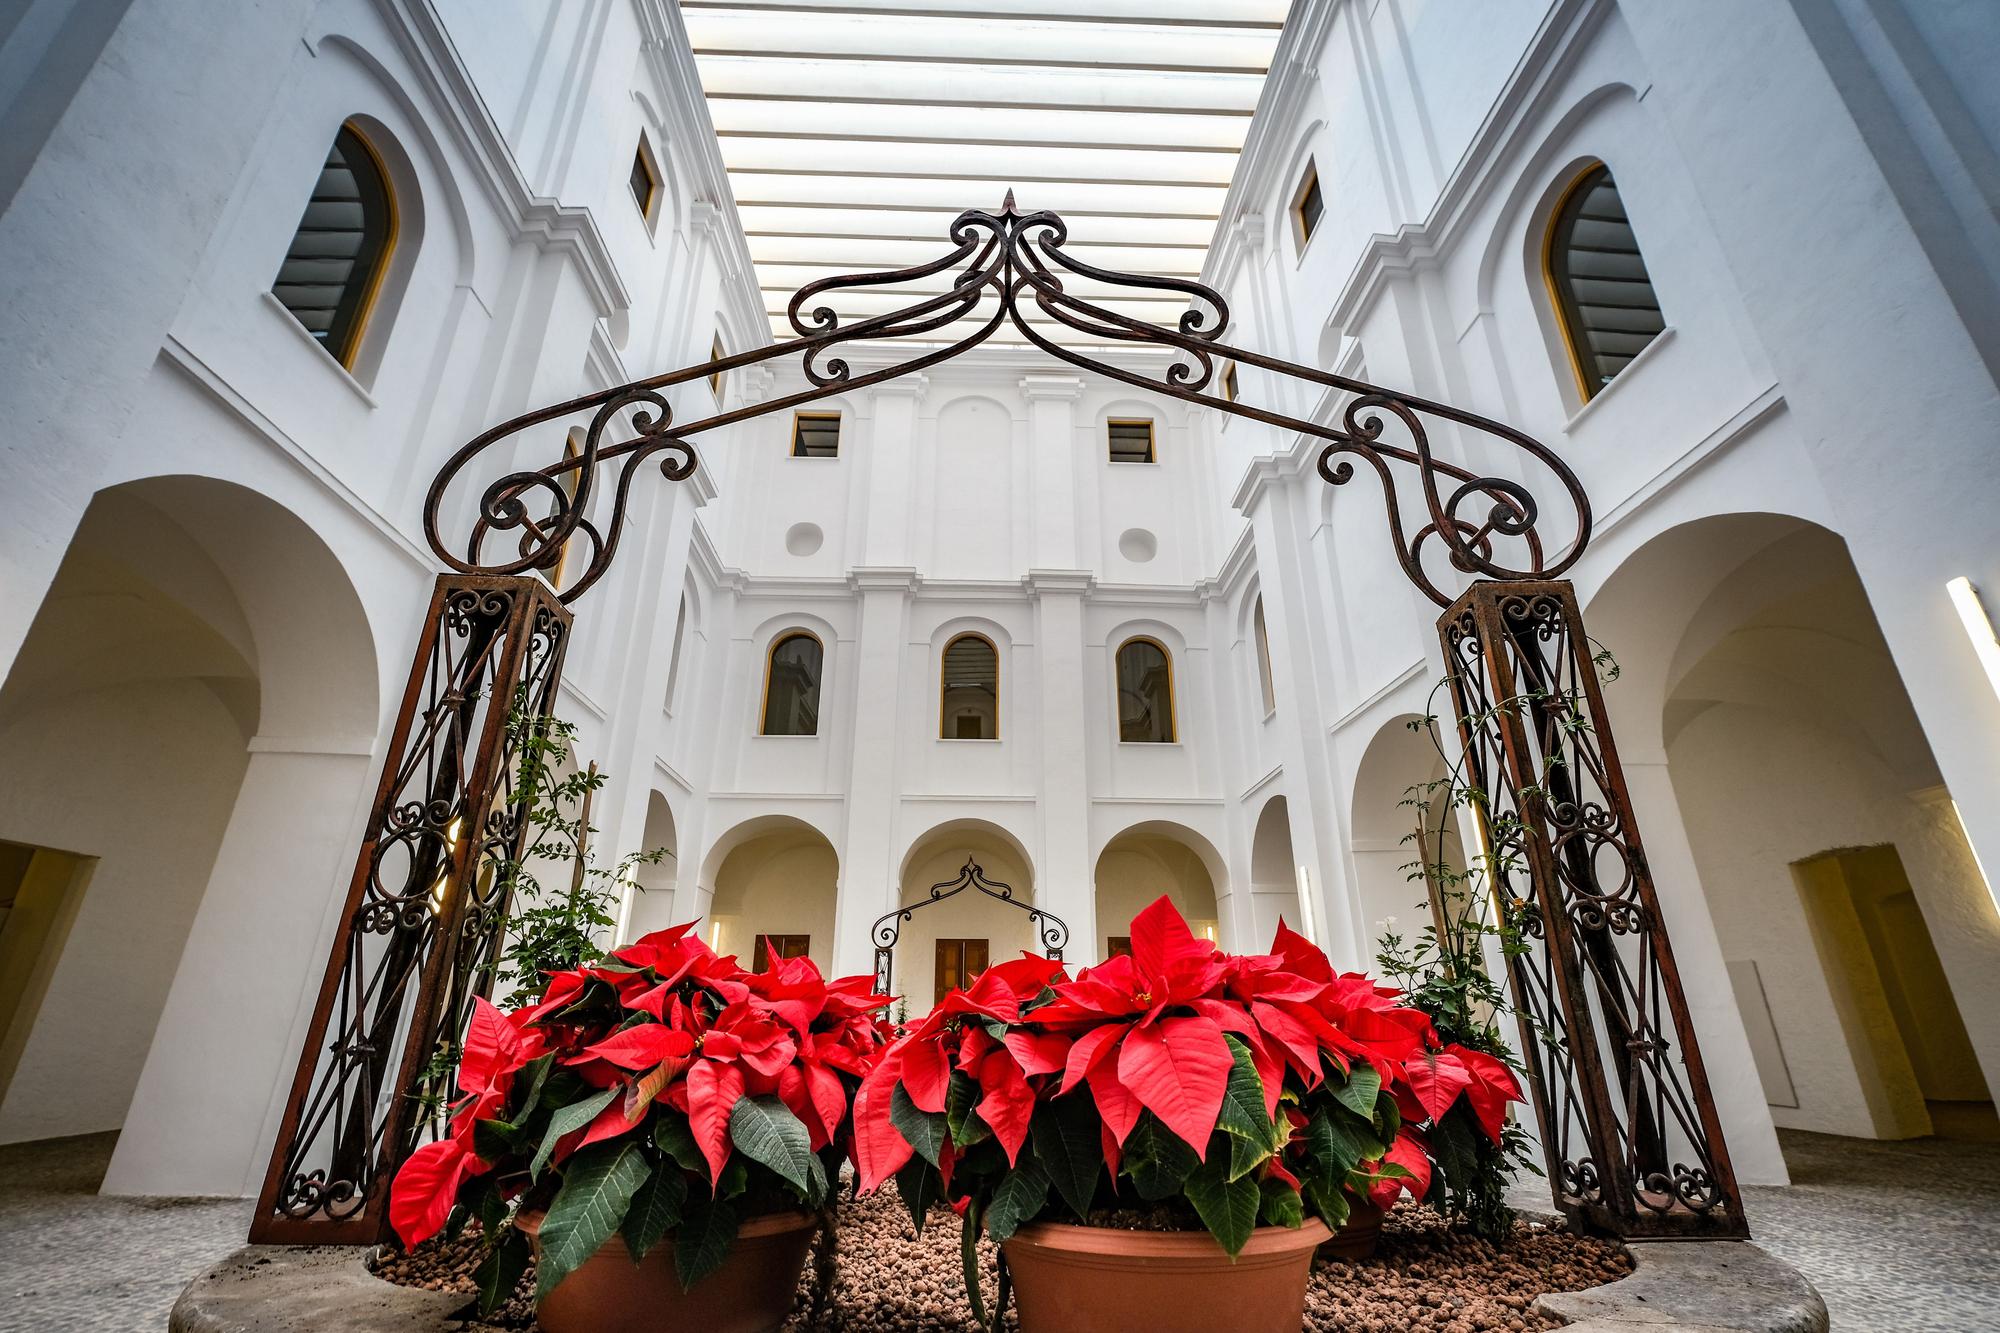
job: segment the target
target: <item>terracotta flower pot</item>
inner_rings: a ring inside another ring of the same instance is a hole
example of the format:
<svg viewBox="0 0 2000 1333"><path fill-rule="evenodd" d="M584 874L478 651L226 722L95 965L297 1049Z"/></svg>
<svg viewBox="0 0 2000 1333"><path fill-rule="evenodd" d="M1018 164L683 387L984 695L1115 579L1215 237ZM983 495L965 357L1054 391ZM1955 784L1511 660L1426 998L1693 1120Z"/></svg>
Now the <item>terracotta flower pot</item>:
<svg viewBox="0 0 2000 1333"><path fill-rule="evenodd" d="M798 1282L819 1221L807 1213L778 1213L745 1220L723 1265L684 1292L675 1269L673 1238L661 1241L635 1265L621 1237L616 1234L550 1292L537 1311L537 1325L547 1333L666 1333L685 1329L704 1333L776 1333L791 1310ZM539 1232L540 1215L517 1223L533 1237Z"/></svg>
<svg viewBox="0 0 2000 1333"><path fill-rule="evenodd" d="M1302 1324L1307 1283L1314 1251L1331 1236L1323 1221L1311 1218L1302 1228L1259 1227L1234 1261L1207 1232L1145 1232L1047 1222L1024 1224L1004 1246L1016 1296L1022 1333L1213 1333L1296 1333Z"/></svg>
<svg viewBox="0 0 2000 1333"><path fill-rule="evenodd" d="M1371 1257L1376 1249L1384 1216L1383 1210L1365 1199L1349 1198L1349 1218L1333 1236L1319 1247L1318 1254L1324 1258L1353 1261Z"/></svg>

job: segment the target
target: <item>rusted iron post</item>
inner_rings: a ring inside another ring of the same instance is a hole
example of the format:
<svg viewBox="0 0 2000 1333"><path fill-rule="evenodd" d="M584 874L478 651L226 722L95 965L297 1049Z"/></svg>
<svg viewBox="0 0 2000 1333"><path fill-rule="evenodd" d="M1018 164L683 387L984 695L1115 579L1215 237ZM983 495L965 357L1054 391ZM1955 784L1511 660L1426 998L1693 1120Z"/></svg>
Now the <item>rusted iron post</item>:
<svg viewBox="0 0 2000 1333"><path fill-rule="evenodd" d="M390 740L382 776L252 1225L252 1243L374 1243L389 1239L386 1204L389 1181L407 1153L441 1126L440 1107L450 1098L449 1067L475 995L489 994L503 940L512 883L502 867L519 861L529 829L528 795L517 783L521 740L552 714L571 616L539 577L440 576Z"/></svg>
<svg viewBox="0 0 2000 1333"><path fill-rule="evenodd" d="M1748 1235L1738 1189L1603 703L1601 686L1572 585L1558 580L1475 582L1438 621L1473 792L1490 839L1486 868L1499 910L1526 947L1508 959L1509 978L1555 1203L1572 1219L1624 1237L1740 1238Z"/></svg>

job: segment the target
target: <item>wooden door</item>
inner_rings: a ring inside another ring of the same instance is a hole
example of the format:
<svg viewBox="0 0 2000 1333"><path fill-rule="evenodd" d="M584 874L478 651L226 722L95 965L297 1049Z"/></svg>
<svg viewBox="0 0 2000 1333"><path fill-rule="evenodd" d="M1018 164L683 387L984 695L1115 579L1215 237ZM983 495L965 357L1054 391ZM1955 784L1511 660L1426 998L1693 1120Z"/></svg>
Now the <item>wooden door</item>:
<svg viewBox="0 0 2000 1333"><path fill-rule="evenodd" d="M969 985L988 965L989 951L988 940L983 939L937 939L936 946L934 978L934 1005L941 1002L951 990Z"/></svg>
<svg viewBox="0 0 2000 1333"><path fill-rule="evenodd" d="M771 951L774 947L780 960L807 956L810 948L810 934L787 934L782 935L760 935L756 941L753 957L753 972L764 972L767 968Z"/></svg>

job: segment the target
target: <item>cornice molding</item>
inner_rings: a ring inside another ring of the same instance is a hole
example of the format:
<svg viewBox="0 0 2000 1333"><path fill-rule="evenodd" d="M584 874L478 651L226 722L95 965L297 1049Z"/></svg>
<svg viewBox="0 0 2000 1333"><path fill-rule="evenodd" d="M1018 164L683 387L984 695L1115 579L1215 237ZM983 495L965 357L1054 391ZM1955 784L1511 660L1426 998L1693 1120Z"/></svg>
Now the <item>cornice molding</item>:
<svg viewBox="0 0 2000 1333"><path fill-rule="evenodd" d="M534 193L430 0L377 0L378 8L422 83L420 90L440 114L443 125L476 170L474 174L517 240L527 240L542 250L566 254L573 260L601 317L632 304L610 249L589 210Z"/></svg>
<svg viewBox="0 0 2000 1333"><path fill-rule="evenodd" d="M1080 399L1086 387L1084 378L1074 375L1047 375L1029 374L1021 378L1018 383L1019 390L1029 401L1074 401Z"/></svg>

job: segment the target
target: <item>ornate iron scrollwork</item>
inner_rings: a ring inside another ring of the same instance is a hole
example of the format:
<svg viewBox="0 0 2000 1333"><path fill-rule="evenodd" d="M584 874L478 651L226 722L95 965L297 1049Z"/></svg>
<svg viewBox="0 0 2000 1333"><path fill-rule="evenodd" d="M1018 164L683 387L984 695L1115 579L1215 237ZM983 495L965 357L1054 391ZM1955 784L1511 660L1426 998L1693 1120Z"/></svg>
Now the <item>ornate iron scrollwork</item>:
<svg viewBox="0 0 2000 1333"><path fill-rule="evenodd" d="M970 854L958 877L931 885L924 899L884 914L875 921L869 933L875 949L875 984L878 992L888 994L893 978L893 955L903 925L911 920L915 913L959 894L969 888L1027 913L1036 930L1044 955L1059 962L1070 937L1069 927L1061 918L1016 899L1010 885L989 879Z"/></svg>
<svg viewBox="0 0 2000 1333"><path fill-rule="evenodd" d="M434 551L449 567L467 573L512 574L563 567L565 604L597 583L613 559L638 464L661 453L666 476L685 479L696 467L695 434L893 379L957 357L1008 327L1058 360L1129 385L1323 440L1317 469L1329 484L1345 485L1363 463L1380 481L1399 565L1440 606L1452 600L1424 563L1433 542L1457 572L1497 579L1557 577L1580 557L1592 530L1588 498L1574 474L1552 450L1522 432L1477 414L1224 343L1230 313L1222 295L1198 282L1102 269L1066 252L1070 230L1056 212L1018 212L1011 191L999 212L968 210L954 219L944 254L916 267L827 277L798 289L785 312L796 338L609 389L527 414L485 432L455 453L433 483L425 507L426 534ZM676 426L665 390L698 378L796 356L805 388ZM539 428L570 420L565 455L545 466L509 470L481 490L463 547L448 540L442 528L445 497L455 481L482 456ZM1219 364L1228 360L1351 396L1335 424L1294 417L1215 392ZM1568 509L1556 541L1544 537L1544 507L1527 483L1440 459L1432 436L1440 425L1499 442L1548 475ZM1117 288L1185 294L1190 304L1171 328L1132 318L1072 293L1075 278ZM835 305L842 294L887 291L952 273L948 289L886 313L844 323ZM1113 363L1050 335L1052 325L1107 343L1152 346L1174 354L1156 374ZM923 341L911 354L862 372L840 350L861 343L878 355L885 346ZM1398 481L1413 478L1419 504L1407 514ZM596 495L607 484L612 495L602 519L591 516ZM573 541L585 543L587 560L563 558Z"/></svg>

